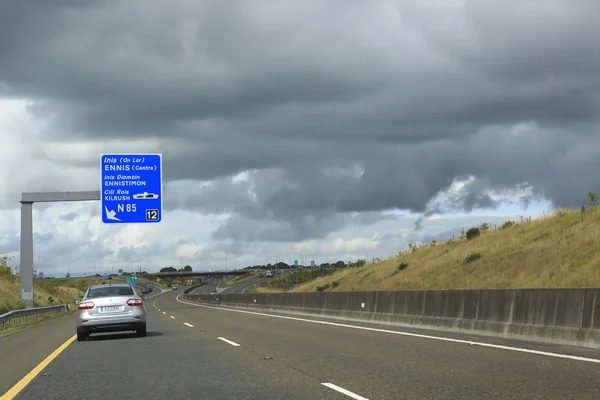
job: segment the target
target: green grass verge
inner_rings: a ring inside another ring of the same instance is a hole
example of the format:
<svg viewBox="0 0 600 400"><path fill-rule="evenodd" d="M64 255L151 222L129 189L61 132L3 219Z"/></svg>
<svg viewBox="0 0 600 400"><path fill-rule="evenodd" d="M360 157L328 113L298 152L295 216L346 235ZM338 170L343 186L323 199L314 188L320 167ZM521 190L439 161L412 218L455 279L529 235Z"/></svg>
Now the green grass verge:
<svg viewBox="0 0 600 400"><path fill-rule="evenodd" d="M60 304L71 303L82 297L88 287L102 281L98 278L53 278L51 279L38 279L34 280L34 307L40 307ZM0 275L0 314L16 309L22 309L26 306L19 300L20 287L19 278L13 275Z"/></svg>

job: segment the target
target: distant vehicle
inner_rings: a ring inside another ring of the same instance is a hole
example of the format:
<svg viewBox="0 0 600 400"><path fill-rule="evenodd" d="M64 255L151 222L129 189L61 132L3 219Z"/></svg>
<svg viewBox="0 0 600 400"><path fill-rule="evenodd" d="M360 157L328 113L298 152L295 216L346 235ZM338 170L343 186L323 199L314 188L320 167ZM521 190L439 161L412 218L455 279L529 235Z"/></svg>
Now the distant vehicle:
<svg viewBox="0 0 600 400"><path fill-rule="evenodd" d="M150 292L147 290L142 290L142 294L147 294Z"/></svg>
<svg viewBox="0 0 600 400"><path fill-rule="evenodd" d="M281 270L276 270L275 273L276 275L280 275L281 274Z"/></svg>
<svg viewBox="0 0 600 400"><path fill-rule="evenodd" d="M265 277L265 274L261 273L259 274L259 278L261 278Z"/></svg>
<svg viewBox="0 0 600 400"><path fill-rule="evenodd" d="M273 275L272 271L267 271L265 275L267 278L273 277Z"/></svg>
<svg viewBox="0 0 600 400"><path fill-rule="evenodd" d="M173 285L172 288L172 290L177 290L178 289L176 285Z"/></svg>
<svg viewBox="0 0 600 400"><path fill-rule="evenodd" d="M76 322L77 341L85 341L92 333L126 331L135 331L138 337L146 337L146 309L143 299L136 294L134 287L130 284L113 284L109 285L95 285L88 288L82 299L76 301L78 308Z"/></svg>

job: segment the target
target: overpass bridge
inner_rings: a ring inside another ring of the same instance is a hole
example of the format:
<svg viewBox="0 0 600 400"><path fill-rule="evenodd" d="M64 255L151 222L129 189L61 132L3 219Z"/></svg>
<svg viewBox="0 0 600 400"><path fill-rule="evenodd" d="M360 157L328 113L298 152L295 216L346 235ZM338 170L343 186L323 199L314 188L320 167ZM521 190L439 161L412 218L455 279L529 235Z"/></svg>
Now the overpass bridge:
<svg viewBox="0 0 600 400"><path fill-rule="evenodd" d="M231 271L223 271L201 272L178 271L166 272L162 272L149 274L137 275L142 277L150 275L155 276L159 278L172 277L177 277L181 278L181 284L187 278L202 276L215 276L238 275L244 275L249 273L253 271L241 270L235 270Z"/></svg>
<svg viewBox="0 0 600 400"><path fill-rule="evenodd" d="M236 270L233 271L223 271L201 272L192 272L186 271L166 272L155 273L150 274L158 277L178 277L182 276L186 277L199 276L212 276L235 275L242 275L250 273L252 271Z"/></svg>

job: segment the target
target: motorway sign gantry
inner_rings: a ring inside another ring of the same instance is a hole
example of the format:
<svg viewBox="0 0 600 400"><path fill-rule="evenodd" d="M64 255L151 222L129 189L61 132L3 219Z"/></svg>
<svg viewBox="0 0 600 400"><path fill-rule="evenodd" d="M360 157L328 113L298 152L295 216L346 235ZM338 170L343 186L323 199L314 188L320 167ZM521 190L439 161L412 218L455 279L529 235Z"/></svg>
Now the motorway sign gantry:
<svg viewBox="0 0 600 400"><path fill-rule="evenodd" d="M108 224L151 223L156 223L162 221L162 154L103 154L101 158L101 202L102 222Z"/></svg>

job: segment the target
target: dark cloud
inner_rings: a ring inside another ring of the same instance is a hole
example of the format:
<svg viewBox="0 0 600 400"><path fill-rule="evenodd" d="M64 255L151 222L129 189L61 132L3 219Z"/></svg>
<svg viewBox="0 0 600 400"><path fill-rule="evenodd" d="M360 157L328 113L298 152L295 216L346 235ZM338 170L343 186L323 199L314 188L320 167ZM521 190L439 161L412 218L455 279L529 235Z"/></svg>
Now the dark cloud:
<svg viewBox="0 0 600 400"><path fill-rule="evenodd" d="M15 236L5 236L0 238L0 254L3 255L10 254L19 251L20 247L20 238Z"/></svg>
<svg viewBox="0 0 600 400"><path fill-rule="evenodd" d="M71 213L64 214L59 216L59 219L63 221L72 221L78 217L78 213L74 212L69 212Z"/></svg>
<svg viewBox="0 0 600 400"><path fill-rule="evenodd" d="M287 240L321 237L350 223L351 213L401 209L425 214L496 207L497 201L490 194L527 186L533 194L518 201L547 197L556 205L581 205L588 191L598 190L600 137L597 128L600 117L600 53L596 50L600 29L600 8L595 0L582 0L527 7L524 2L468 1L432 14L431 8L416 0L391 2L263 2L259 8L246 2L177 1L168 3L147 1L133 8L118 1L86 2L5 2L0 8L0 37L12 38L0 42L0 94L32 99L31 114L48 123L47 137L59 144L94 139L158 139L157 149L165 153L165 177L170 183L164 200L168 208L185 208L204 212L235 214L212 235L216 239L232 238L240 241ZM432 200L456 180L475 177L460 193L432 206ZM232 182L227 176L249 170L248 181ZM195 180L217 180L209 186L199 187ZM97 159L89 159L88 168L97 168Z"/></svg>
<svg viewBox="0 0 600 400"><path fill-rule="evenodd" d="M222 240L228 239L243 242L271 241L278 242L296 242L311 238L316 239L323 239L331 232L352 226L357 229L361 226L370 225L383 220L394 220L396 216L377 213L371 213L361 214L358 218L354 218L350 215L323 212L320 214L312 213L294 218L287 217L283 222L282 218L262 219L251 219L236 215L214 231L212 235L213 239Z"/></svg>
<svg viewBox="0 0 600 400"><path fill-rule="evenodd" d="M139 260L159 254L162 250L153 246L144 245L140 246L132 247L133 246L119 248L116 254L117 258L121 261L128 262L136 262Z"/></svg>
<svg viewBox="0 0 600 400"><path fill-rule="evenodd" d="M35 244L44 245L50 243L54 237L55 236L51 233L40 234L34 231L33 238Z"/></svg>

